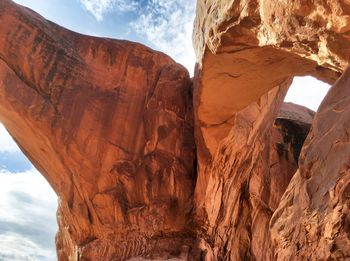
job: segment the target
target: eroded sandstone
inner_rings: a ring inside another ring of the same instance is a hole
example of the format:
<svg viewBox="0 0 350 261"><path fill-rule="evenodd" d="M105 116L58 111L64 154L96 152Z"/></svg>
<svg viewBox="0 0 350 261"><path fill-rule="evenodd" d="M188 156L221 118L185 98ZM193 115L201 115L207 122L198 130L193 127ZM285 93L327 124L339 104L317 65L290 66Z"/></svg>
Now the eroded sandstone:
<svg viewBox="0 0 350 261"><path fill-rule="evenodd" d="M310 75L332 84L348 66L350 8L346 1L270 1L266 0L198 1L194 37L198 63L193 84L184 68L163 54L136 43L91 37L71 32L8 0L1 0L0 8L0 118L25 153L46 178L59 196L57 247L59 260L262 260L345 259L349 257L348 120L349 71L335 84L317 113L305 146L304 142L314 115L307 108L282 103L294 75Z"/></svg>
<svg viewBox="0 0 350 261"><path fill-rule="evenodd" d="M139 44L123 41L83 36L60 27L44 19L32 11L7 0L1 0L0 8L0 119L33 163L47 179L59 197L58 221L59 231L56 240L59 260L121 260L141 255L151 258L170 258L178 255L181 247L192 243L193 235L189 232L190 212L192 208L192 198L195 181L194 170L195 148L193 134L192 89L188 71L165 55Z"/></svg>
<svg viewBox="0 0 350 261"><path fill-rule="evenodd" d="M269 221L285 189L297 166L281 181L281 177L269 174L268 162L268 139L271 135L271 127L284 98L285 93L294 76L310 75L331 84L338 78L348 65L349 49L349 5L344 1L275 1L259 0L226 1L198 1L193 40L197 56L198 64L196 74L194 96L195 131L198 161L198 175L195 193L195 218L203 239L211 246L214 260L272 260L276 259L274 245L270 239ZM277 192L268 184L272 182L284 184ZM274 204L269 199L270 195L274 195ZM283 145L276 150L284 150ZM298 158L296 152L293 159Z"/></svg>
<svg viewBox="0 0 350 261"><path fill-rule="evenodd" d="M349 143L350 105L350 73L349 68L333 86L319 108L312 125L312 129L303 148L300 158L299 170L295 175L289 185L287 190L271 220L271 231L273 240L276 246L274 259L279 260L347 260L350 256L350 213L349 209L350 203L350 174L349 167L350 147Z"/></svg>

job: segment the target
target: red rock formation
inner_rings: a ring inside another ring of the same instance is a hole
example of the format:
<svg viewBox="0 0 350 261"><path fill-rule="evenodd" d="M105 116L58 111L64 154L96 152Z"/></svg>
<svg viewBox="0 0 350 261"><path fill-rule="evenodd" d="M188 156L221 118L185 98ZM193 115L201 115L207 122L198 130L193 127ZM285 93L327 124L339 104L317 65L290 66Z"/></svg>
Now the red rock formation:
<svg viewBox="0 0 350 261"><path fill-rule="evenodd" d="M301 153L299 169L290 183L286 192L281 201L278 209L271 220L271 232L273 240L276 246L274 259L279 260L348 260L350 256L350 158L350 140L349 136L350 128L350 70L348 69L340 79L333 86L319 108L312 126L312 130L308 137Z"/></svg>
<svg viewBox="0 0 350 261"><path fill-rule="evenodd" d="M344 1L278 1L259 0L225 1L198 1L194 40L198 61L194 83L194 110L191 98L192 84L185 69L167 56L136 43L84 36L71 32L8 0L0 1L0 118L26 154L46 178L59 196L57 247L59 260L167 260L245 260L336 259L349 257L348 130L348 72L338 81L320 108L300 159L300 168L297 173L299 153L312 119L310 110L282 102L294 75L312 75L332 84L348 64L349 50L349 5ZM197 147L198 170L195 174L195 143ZM195 120L195 139L193 135L193 113Z"/></svg>
<svg viewBox="0 0 350 261"><path fill-rule="evenodd" d="M195 192L195 218L201 235L211 249L214 260L274 260L274 247L270 239L269 220L292 175L282 177L270 174L268 166L268 140L271 136L270 128L276 116L291 78L297 75L311 75L332 84L348 64L350 42L348 41L350 8L344 1L332 1L332 3L321 1L270 1L266 0L210 1L198 1L194 33L194 43L199 64L196 73L194 103L196 138L198 161L198 177ZM284 184L278 190L269 184ZM274 201L270 202L269 195L273 195Z"/></svg>
<svg viewBox="0 0 350 261"><path fill-rule="evenodd" d="M194 237L188 232L194 184L194 150L191 84L187 71L164 54L152 50L142 45L129 42L83 36L64 29L44 19L30 10L19 6L8 0L0 0L0 118L25 153L46 178L59 196L58 222L60 228L56 239L59 260L121 260L137 256L166 258L178 255L182 245L189 245Z"/></svg>
<svg viewBox="0 0 350 261"><path fill-rule="evenodd" d="M280 107L284 94L283 90L277 87L236 115L229 134L221 143L209 166L205 170L206 180L198 180L197 189L206 182L207 186L205 191L206 197L201 200L205 203L197 207L196 218L205 236L212 242L213 260L248 260L252 259L263 260L270 260L273 255L273 248L270 241L269 224L272 215L276 209L285 190L298 167L297 162L302 145L310 127L312 118L312 113L295 105L288 104L283 107L277 119L273 122ZM256 120L256 115L263 117L263 119Z"/></svg>

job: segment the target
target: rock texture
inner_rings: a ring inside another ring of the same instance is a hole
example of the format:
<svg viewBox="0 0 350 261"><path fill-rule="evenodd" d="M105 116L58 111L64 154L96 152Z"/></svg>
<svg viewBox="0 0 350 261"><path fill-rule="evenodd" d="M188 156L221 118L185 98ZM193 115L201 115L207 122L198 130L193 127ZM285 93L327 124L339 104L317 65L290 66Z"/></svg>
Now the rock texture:
<svg viewBox="0 0 350 261"><path fill-rule="evenodd" d="M350 256L350 147L349 133L350 129L350 70L348 69L340 79L333 86L321 105L312 125L312 129L303 148L300 160L299 170L292 179L281 201L278 209L274 214L271 220L271 232L273 240L276 246L274 259L279 260L348 260Z"/></svg>
<svg viewBox="0 0 350 261"><path fill-rule="evenodd" d="M275 162L269 145L269 139L274 137L272 125L282 103L286 91L294 76L310 75L332 84L348 66L349 53L349 4L345 1L279 1L260 0L210 1L198 1L193 39L198 61L196 72L194 95L195 131L198 161L198 175L194 197L195 203L194 215L200 236L207 242L214 260L272 260L280 258L277 253L284 245L292 242L290 237L284 241L274 229L274 241L270 240L269 222L289 181L297 167L291 168L288 175L274 175L269 166ZM297 159L301 144L295 147L295 143L290 147L295 148L292 158ZM288 224L281 221L278 227L288 230ZM278 146L276 155L284 150L283 146ZM306 236L300 233L292 235L296 238ZM321 241L321 237L315 237L311 240ZM326 224L326 220L321 218L319 222ZM295 255L288 250L290 254L286 259ZM282 185L277 187L272 184Z"/></svg>
<svg viewBox="0 0 350 261"><path fill-rule="evenodd" d="M185 69L163 54L136 43L78 35L47 21L35 13L8 0L0 1L0 118L25 153L46 178L59 196L57 248L59 261L98 260L325 260L349 259L349 250L349 117L349 70L338 80L329 93L313 120L314 112L293 104L282 103L294 75L311 75L332 84L347 67L350 53L350 8L347 1L302 1L240 0L198 1L194 33L194 41L198 62L193 83ZM311 133L303 144L312 122Z"/></svg>
<svg viewBox="0 0 350 261"><path fill-rule="evenodd" d="M257 101L235 115L230 132L221 143L210 164L205 168L203 176L207 177L207 180L198 180L196 193L201 192L206 195L201 201L197 198L196 203L203 201L202 205L196 205L196 220L199 224L202 235L211 245L213 260L271 260L273 256L273 247L270 240L269 223L272 215L276 209L285 190L298 167L298 159L301 148L311 125L312 113L305 108L290 104L285 104L276 120L274 120L280 109L284 96L287 84L282 90L279 86L272 90ZM200 191L202 184L207 184L205 192ZM262 116L262 119L257 120L256 115Z"/></svg>
<svg viewBox="0 0 350 261"><path fill-rule="evenodd" d="M194 169L195 149L193 136L192 87L187 71L164 54L156 52L142 45L129 42L83 36L64 29L44 19L30 10L19 6L7 0L0 1L0 118L26 154L46 178L59 196L58 222L59 230L56 240L59 260L121 260L138 256L166 259L180 254L183 245L189 245L193 238L189 230L190 215L195 177Z"/></svg>

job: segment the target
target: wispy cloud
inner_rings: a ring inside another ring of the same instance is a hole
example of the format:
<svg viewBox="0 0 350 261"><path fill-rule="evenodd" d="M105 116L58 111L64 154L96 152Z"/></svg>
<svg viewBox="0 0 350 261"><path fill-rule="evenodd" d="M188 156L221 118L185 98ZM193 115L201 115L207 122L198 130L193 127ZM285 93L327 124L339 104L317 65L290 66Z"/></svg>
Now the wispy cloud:
<svg viewBox="0 0 350 261"><path fill-rule="evenodd" d="M5 170L0 170L0 260L24 260L33 261L56 260L54 237L57 228L56 219L57 197L45 180L35 169L19 173L12 173Z"/></svg>
<svg viewBox="0 0 350 261"><path fill-rule="evenodd" d="M26 238L23 238L21 234L17 234L7 233L9 234L0 235L0 260L13 261L52 261L57 259L52 252L41 248L36 244Z"/></svg>
<svg viewBox="0 0 350 261"><path fill-rule="evenodd" d="M129 24L131 31L147 39L150 43L152 47L169 55L178 62L184 65L192 74L194 69L195 57L192 45L192 37L193 23L195 15L195 0L149 0L145 1L123 0L79 0L86 10L92 13L98 21L101 21L106 14L113 12L131 12L136 19Z"/></svg>
<svg viewBox="0 0 350 261"><path fill-rule="evenodd" d="M118 10L121 12L131 11L135 11L136 9L139 5L137 1L129 0L79 0L79 1L86 9L88 11L95 16L95 18L99 21L103 20L103 16L107 13L113 10Z"/></svg>
<svg viewBox="0 0 350 261"><path fill-rule="evenodd" d="M130 24L138 34L143 35L158 49L173 57L176 61L184 65L192 73L194 67L195 57L192 45L192 38L193 22L195 15L195 0L150 0L143 8L139 10L139 18Z"/></svg>

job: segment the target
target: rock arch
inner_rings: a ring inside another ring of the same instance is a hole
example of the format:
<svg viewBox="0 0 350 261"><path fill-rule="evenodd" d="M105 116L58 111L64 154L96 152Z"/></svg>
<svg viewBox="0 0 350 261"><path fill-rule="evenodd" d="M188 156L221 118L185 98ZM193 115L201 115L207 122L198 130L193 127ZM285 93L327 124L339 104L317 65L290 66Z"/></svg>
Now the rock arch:
<svg viewBox="0 0 350 261"><path fill-rule="evenodd" d="M270 145L274 122L292 78L296 76L311 75L332 85L349 64L349 42L347 38L349 31L349 5L343 1L334 1L327 3L316 1L248 1L198 1L197 6L197 14L194 33L194 44L198 61L194 93L195 133L199 163L197 184L195 191L195 216L203 236L209 243L214 259L225 260L281 260L300 257L322 259L334 257L330 250L318 255L308 249L316 249L315 244L307 244L305 232L301 232L304 222L311 214L300 215L301 206L291 207L293 200L297 200L299 195L296 191L307 183L306 179L292 182L294 191L289 188L280 205L278 213L271 224L273 233L271 242L269 222L286 187L273 188L272 183L286 184L293 175L293 171L287 175L279 175L271 169L271 160L269 152L274 149ZM313 129L303 150L300 165L301 174L304 171L314 176L315 183L319 184L326 174L312 173L305 166L304 158L308 158L309 140L317 131ZM348 249L341 246L337 258L346 256ZM301 223L292 225L292 219L285 219L289 213ZM311 198L319 186L311 185L314 189L305 194ZM321 236L315 236L311 239L319 242L323 240ZM324 225L325 221L323 215L316 220ZM346 221L343 221L341 230L345 230ZM339 173L335 171L332 176L339 178ZM319 114L326 110L325 105L320 109ZM314 127L321 128L319 123L314 123ZM299 248L292 246L298 242ZM304 209L309 205L304 202ZM323 161L330 160L324 156ZM329 202L323 198L325 205Z"/></svg>
<svg viewBox="0 0 350 261"><path fill-rule="evenodd" d="M192 104L192 83L185 69L165 55L136 43L84 36L71 32L8 0L1 0L0 5L0 75L0 118L26 154L47 179L61 199L58 215L60 229L56 240L59 260L123 260L134 257L160 259L175 258L193 260L263 260L309 258L342 258L348 256L348 155L348 71L339 79L321 105L299 159L299 170L293 153L292 142L282 142L284 125L275 121L292 77L296 75L311 75L332 84L347 67L349 55L349 5L344 1L242 1L198 1L194 35L194 41L198 62L193 87L194 95ZM298 122L289 111L285 108L290 123ZM193 169L197 149L198 171ZM315 251L319 246L324 251Z"/></svg>
<svg viewBox="0 0 350 261"><path fill-rule="evenodd" d="M187 71L169 57L137 43L85 36L69 31L54 24L28 9L7 0L1 0L0 8L0 119L28 157L46 178L59 197L59 208L57 213L59 226L56 242L59 260L122 260L139 256L159 257L166 258L178 253L184 243L191 244L193 237L189 230L189 224L194 184L194 168L195 148L193 134L192 85Z"/></svg>

